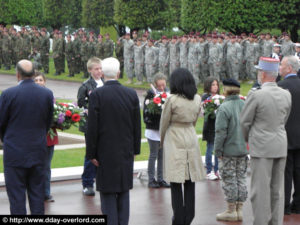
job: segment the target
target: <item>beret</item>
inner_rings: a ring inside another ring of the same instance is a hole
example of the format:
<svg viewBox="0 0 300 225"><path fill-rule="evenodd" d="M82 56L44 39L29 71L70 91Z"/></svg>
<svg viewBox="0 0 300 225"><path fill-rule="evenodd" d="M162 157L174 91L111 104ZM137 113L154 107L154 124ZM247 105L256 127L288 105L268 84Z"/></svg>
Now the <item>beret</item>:
<svg viewBox="0 0 300 225"><path fill-rule="evenodd" d="M227 78L229 79L224 79L223 81L223 85L226 86L233 86L241 88L240 87L240 83L236 80L232 78Z"/></svg>

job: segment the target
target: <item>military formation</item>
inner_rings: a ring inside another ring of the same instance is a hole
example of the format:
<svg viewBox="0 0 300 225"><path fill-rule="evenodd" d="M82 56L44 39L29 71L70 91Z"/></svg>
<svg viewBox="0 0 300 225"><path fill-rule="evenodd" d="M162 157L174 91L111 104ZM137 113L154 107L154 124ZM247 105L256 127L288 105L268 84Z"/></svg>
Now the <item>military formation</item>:
<svg viewBox="0 0 300 225"><path fill-rule="evenodd" d="M18 32L12 27L8 29L0 24L0 64L5 70L9 70L19 60L25 58L33 59L36 68L49 74L50 37L52 41L52 56L55 68L54 75L59 75L65 72L66 61L70 77L83 72L85 78L89 76L86 66L88 59L94 56L103 59L115 55L121 63L121 72L120 77L123 78L123 69L128 79L128 83L133 83L134 77L137 85L146 82L152 82L155 73L160 72L168 77L176 68L180 67L189 69L193 75L197 84L201 83L209 76L213 76L221 80L230 77L241 80L256 80L255 66L261 56L271 57L280 59L284 56L299 54L300 50L299 44L291 42L289 34L283 33L279 38L269 33L257 36L253 34L247 35L243 33L239 36L228 33L220 33L214 32L204 35L197 33L191 33L182 37L174 36L170 39L163 35L160 40L152 40L148 31L141 35L136 31L129 33L118 39L116 43L111 40L108 32L104 37L100 33L97 37L93 32L86 33L83 29L65 37L61 31L55 29L51 34L44 28L38 30L35 26L28 30L24 27Z"/></svg>

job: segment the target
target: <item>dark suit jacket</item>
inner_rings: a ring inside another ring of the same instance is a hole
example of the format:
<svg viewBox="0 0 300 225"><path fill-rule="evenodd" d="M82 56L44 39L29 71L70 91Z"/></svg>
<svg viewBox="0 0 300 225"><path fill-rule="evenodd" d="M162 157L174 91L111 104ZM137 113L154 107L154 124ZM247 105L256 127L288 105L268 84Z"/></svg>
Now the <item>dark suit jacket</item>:
<svg viewBox="0 0 300 225"><path fill-rule="evenodd" d="M288 140L288 148L289 150L296 149L300 149L300 128L299 130L300 124L300 81L299 77L295 76L293 76L285 79L279 82L278 85L279 86L290 91L292 98L292 105L291 112L285 127L286 127L287 134Z"/></svg>
<svg viewBox="0 0 300 225"><path fill-rule="evenodd" d="M141 129L140 113L139 100L135 91L123 86L117 81L107 81L104 86L93 91L90 96L89 103L89 108L86 155L87 159L97 159L100 165L97 169L97 174L96 178L97 190L106 193L112 193L128 191L133 185L133 167L134 155L140 153Z"/></svg>
<svg viewBox="0 0 300 225"><path fill-rule="evenodd" d="M29 168L36 165L40 165L45 163L46 149L47 144L46 139L47 132L50 127L53 114L53 95L51 91L34 83L32 79L24 80L18 85L8 89L3 92L0 98L0 134L4 149L4 166L18 167L25 168Z"/></svg>

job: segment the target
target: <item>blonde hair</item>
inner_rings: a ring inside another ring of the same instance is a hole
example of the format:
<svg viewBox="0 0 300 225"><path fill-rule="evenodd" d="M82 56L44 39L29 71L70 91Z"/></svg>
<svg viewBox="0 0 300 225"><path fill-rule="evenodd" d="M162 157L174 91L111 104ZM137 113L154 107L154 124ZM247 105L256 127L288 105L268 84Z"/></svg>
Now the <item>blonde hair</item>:
<svg viewBox="0 0 300 225"><path fill-rule="evenodd" d="M236 95L240 94L240 88L235 86L227 86L225 85L223 86L224 90L224 95L227 96L232 95Z"/></svg>
<svg viewBox="0 0 300 225"><path fill-rule="evenodd" d="M87 68L88 70L92 69L95 64L101 64L102 63L101 59L96 57L93 57L89 59L87 63Z"/></svg>

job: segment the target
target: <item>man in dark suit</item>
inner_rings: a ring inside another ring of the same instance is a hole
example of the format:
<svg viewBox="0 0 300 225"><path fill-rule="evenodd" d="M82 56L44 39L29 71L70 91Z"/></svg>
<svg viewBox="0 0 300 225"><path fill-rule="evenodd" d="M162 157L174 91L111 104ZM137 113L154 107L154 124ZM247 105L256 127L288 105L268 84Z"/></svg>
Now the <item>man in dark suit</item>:
<svg viewBox="0 0 300 225"><path fill-rule="evenodd" d="M53 113L53 95L51 91L34 83L32 79L34 72L32 61L22 60L17 63L16 70L19 85L8 89L3 92L0 98L0 137L3 142L4 154L4 171L6 187L10 205L10 210L13 215L19 214L26 215L26 190L28 195L29 203L31 214L39 215L44 213L44 186L45 174L46 140L46 136L51 124Z"/></svg>
<svg viewBox="0 0 300 225"><path fill-rule="evenodd" d="M108 225L127 225L129 221L129 191L133 186L133 169L134 155L140 154L141 128L139 100L135 91L121 85L117 80L120 72L119 68L120 64L118 60L114 58L107 58L102 61L102 70L104 74L105 83L104 86L93 91L90 96L88 109L89 113L88 119L87 144L86 157L92 161L97 167L96 183L97 189L100 193L102 213L107 215L108 219Z"/></svg>
<svg viewBox="0 0 300 225"><path fill-rule="evenodd" d="M282 59L280 70L280 74L282 77L284 79L277 84L284 89L288 89L291 94L292 98L292 106L290 115L286 124L286 128L288 140L288 151L286 164L285 171L285 214L289 214L294 213L300 214L300 128L299 130L300 124L300 80L296 74L300 67L300 64L296 56L287 56ZM290 201L291 199L292 183L294 183L294 190L292 204Z"/></svg>

